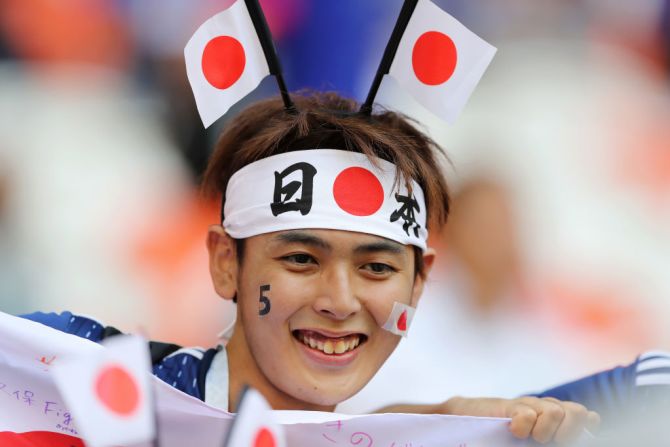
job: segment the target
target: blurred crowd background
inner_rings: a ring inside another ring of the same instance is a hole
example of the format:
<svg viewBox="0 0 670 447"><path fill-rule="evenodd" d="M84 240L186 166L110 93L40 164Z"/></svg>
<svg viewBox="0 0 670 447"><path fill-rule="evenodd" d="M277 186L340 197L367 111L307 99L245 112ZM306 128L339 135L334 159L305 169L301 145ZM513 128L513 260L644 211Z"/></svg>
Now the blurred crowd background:
<svg viewBox="0 0 670 447"><path fill-rule="evenodd" d="M341 406L342 411L362 411L401 399L429 402L455 394L515 396L632 360L638 353L653 348L670 349L670 0L434 0L440 6L498 49L496 57L457 123L449 127L421 107L387 78L382 85L378 103L416 117L445 149L454 209L445 232L430 236L440 256L408 337L365 391ZM217 222L218 205L198 198L198 181L214 141L228 119L248 103L277 93L273 78L266 79L257 90L207 131L202 128L185 74L182 48L202 21L231 4L231 0L1 0L0 5L0 310L11 313L67 310L93 316L117 328L180 344L210 346L234 316L234 308L216 297L209 280L205 242L207 226ZM402 4L401 0L261 0L290 89L332 90L363 100Z"/></svg>

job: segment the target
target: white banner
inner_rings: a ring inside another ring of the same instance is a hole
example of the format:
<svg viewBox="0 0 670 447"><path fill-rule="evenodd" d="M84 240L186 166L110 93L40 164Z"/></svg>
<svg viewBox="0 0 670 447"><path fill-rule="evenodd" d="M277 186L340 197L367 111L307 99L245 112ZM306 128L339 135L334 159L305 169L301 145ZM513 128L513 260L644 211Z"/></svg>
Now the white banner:
<svg viewBox="0 0 670 447"><path fill-rule="evenodd" d="M76 420L71 415L56 387L51 370L57 365L60 359L69 355L90 353L103 348L93 342L52 329L41 324L0 313L0 416L0 445L14 445L20 439L34 441L26 445L57 447L82 446ZM330 413L299 411L274 411L276 420L284 426L288 446L294 447L375 447L511 447L525 444L513 437L508 431L509 419L464 417L437 415L381 414L355 416ZM233 415L185 394L155 378L153 382L158 418L160 447L180 447L186 445L204 447L221 445Z"/></svg>

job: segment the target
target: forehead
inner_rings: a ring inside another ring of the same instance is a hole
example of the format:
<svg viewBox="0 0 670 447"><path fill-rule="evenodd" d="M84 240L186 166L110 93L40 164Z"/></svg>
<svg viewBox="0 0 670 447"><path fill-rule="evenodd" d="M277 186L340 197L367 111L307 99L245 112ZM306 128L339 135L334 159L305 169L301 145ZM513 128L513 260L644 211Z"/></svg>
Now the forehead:
<svg viewBox="0 0 670 447"><path fill-rule="evenodd" d="M253 237L248 239L258 241L270 248L291 245L304 245L328 251L344 250L353 251L383 251L403 257L412 251L412 246L402 244L392 240L374 235L360 232L328 229L298 229L294 230L279 231Z"/></svg>

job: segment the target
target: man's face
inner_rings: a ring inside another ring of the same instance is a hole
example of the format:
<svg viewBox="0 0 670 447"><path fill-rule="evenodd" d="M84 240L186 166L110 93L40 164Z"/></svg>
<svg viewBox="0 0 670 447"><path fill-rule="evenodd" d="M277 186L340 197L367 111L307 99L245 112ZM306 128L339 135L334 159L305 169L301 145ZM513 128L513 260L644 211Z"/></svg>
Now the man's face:
<svg viewBox="0 0 670 447"><path fill-rule="evenodd" d="M335 405L359 391L374 375L398 344L400 338L381 328L388 318L395 302L416 306L424 281L416 275L413 248L376 236L348 231L311 229L276 232L252 237L246 240L243 262L238 266L235 278L239 321L236 331L242 329L246 346L261 375L278 391L300 401L320 405Z"/></svg>

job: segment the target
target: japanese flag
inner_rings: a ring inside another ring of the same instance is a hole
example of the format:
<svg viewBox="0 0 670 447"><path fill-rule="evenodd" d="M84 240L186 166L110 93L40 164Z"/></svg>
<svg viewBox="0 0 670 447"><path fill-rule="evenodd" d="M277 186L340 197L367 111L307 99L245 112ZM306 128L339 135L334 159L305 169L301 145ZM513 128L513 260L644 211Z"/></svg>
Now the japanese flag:
<svg viewBox="0 0 670 447"><path fill-rule="evenodd" d="M251 388L247 388L244 393L239 406L237 415L234 420L226 441L225 447L286 447L285 439L282 427L275 422L271 408L267 402L259 392Z"/></svg>
<svg viewBox="0 0 670 447"><path fill-rule="evenodd" d="M91 447L133 444L152 440L155 435L155 425L153 413L153 407L149 393L151 376L150 371L151 366L147 343L143 338L132 336L115 336L104 343L105 348L85 356L63 358L60 364L52 369L56 383L62 396L75 419L77 428L82 434L87 446Z"/></svg>
<svg viewBox="0 0 670 447"><path fill-rule="evenodd" d="M446 121L452 123L457 117L494 56L496 49L466 28L462 24L428 0L419 0L409 21L393 60L389 73L425 107Z"/></svg>
<svg viewBox="0 0 670 447"><path fill-rule="evenodd" d="M226 112L229 108L256 88L263 78L269 75L269 69L263 50L246 6L243 0L237 0L232 6L212 17L202 24L188 42L184 50L188 78L192 88L199 113L205 127L209 126Z"/></svg>
<svg viewBox="0 0 670 447"><path fill-rule="evenodd" d="M391 313L382 328L390 332L403 337L407 337L408 331L416 309L408 305L395 301Z"/></svg>

